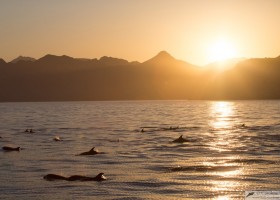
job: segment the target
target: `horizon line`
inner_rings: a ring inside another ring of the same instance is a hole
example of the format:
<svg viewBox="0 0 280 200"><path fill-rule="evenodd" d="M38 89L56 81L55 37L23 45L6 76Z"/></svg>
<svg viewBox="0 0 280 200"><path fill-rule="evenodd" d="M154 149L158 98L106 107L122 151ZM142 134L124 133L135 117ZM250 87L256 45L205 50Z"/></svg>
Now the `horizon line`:
<svg viewBox="0 0 280 200"><path fill-rule="evenodd" d="M200 67L208 66L208 65L220 63L225 62L230 60L239 59L245 59L243 60L250 59L271 59L280 57L280 55L279 55L275 57L249 57L251 58L243 57L234 57L222 60L218 60L212 61L207 64L202 65L196 64L192 64L194 63L181 59L179 59L170 54L168 51L164 50L160 51L155 55L148 59L142 62L135 60L130 61L124 58L116 57L105 55L102 56L98 58L96 57L92 58L82 57L74 57L64 54L60 55L49 53L46 54L41 57L37 58L29 56L20 55L14 58L9 61L6 61L4 58L0 57L0 59L4 60L6 63L10 63L18 58L22 57L25 58L30 58L36 60L36 61L44 57L49 55L51 56L55 56L59 57L66 56L75 59L83 59L92 60L96 59L99 60L104 57L107 57L112 58L125 60L129 62L129 63L134 62L144 63L149 60L155 57L164 52L165 53L169 54L172 57L177 60L185 62L189 64L194 65Z"/></svg>

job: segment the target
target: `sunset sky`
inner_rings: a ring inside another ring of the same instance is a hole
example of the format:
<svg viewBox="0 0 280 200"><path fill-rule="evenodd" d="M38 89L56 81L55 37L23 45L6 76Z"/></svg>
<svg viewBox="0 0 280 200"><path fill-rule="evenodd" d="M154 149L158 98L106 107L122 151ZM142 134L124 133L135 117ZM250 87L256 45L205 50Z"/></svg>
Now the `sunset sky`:
<svg viewBox="0 0 280 200"><path fill-rule="evenodd" d="M46 0L0 0L0 58L9 61L20 55L39 58L47 54L68 55L74 57L99 58L103 55L122 58L132 61L136 60L142 62L157 54L160 50L165 50L177 58L198 65L204 65L218 59L234 57L275 57L280 55L280 0L140 0Z"/></svg>

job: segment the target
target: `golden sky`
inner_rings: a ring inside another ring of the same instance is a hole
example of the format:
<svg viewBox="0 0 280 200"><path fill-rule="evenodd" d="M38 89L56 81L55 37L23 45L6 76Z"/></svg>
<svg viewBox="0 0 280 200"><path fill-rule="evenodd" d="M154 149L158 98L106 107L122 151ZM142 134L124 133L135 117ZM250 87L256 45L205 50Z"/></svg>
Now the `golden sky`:
<svg viewBox="0 0 280 200"><path fill-rule="evenodd" d="M74 57L97 58L105 55L122 58L132 61L136 60L141 62L150 58L162 50L166 50L177 58L198 65L204 65L220 58L216 54L226 53L223 58L232 57L275 57L280 55L280 0L140 0L23 0L0 0L0 57L8 61L20 55L40 58L46 54L67 55ZM218 51L213 56L213 51Z"/></svg>

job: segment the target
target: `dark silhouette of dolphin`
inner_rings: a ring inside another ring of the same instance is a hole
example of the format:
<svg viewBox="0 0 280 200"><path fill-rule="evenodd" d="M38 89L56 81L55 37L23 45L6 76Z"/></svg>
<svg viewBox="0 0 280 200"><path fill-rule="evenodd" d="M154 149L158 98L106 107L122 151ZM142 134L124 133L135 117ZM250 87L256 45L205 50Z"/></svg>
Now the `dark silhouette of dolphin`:
<svg viewBox="0 0 280 200"><path fill-rule="evenodd" d="M251 193L248 193L246 197L248 197L254 194L254 192L249 192Z"/></svg>
<svg viewBox="0 0 280 200"><path fill-rule="evenodd" d="M36 133L32 130L34 129L27 129L23 132L28 133Z"/></svg>
<svg viewBox="0 0 280 200"><path fill-rule="evenodd" d="M64 141L58 136L57 136L52 139L55 141Z"/></svg>
<svg viewBox="0 0 280 200"><path fill-rule="evenodd" d="M4 150L7 151L20 151L20 147L13 147L5 146L1 148Z"/></svg>
<svg viewBox="0 0 280 200"><path fill-rule="evenodd" d="M179 138L172 141L174 143L181 143L188 142L188 140L184 139L182 134Z"/></svg>
<svg viewBox="0 0 280 200"><path fill-rule="evenodd" d="M49 174L44 176L43 178L46 180L50 181L59 180L76 181L103 181L107 179L104 175L104 173L99 173L98 175L94 177L90 177L78 175L73 175L69 177L66 177L54 174Z"/></svg>
<svg viewBox="0 0 280 200"><path fill-rule="evenodd" d="M58 180L67 180L67 178L66 177L54 174L50 174L46 175L43 177L44 179L49 181Z"/></svg>
<svg viewBox="0 0 280 200"><path fill-rule="evenodd" d="M92 149L86 152L84 152L77 155L95 155L99 153L98 151L94 150L95 148L94 146Z"/></svg>

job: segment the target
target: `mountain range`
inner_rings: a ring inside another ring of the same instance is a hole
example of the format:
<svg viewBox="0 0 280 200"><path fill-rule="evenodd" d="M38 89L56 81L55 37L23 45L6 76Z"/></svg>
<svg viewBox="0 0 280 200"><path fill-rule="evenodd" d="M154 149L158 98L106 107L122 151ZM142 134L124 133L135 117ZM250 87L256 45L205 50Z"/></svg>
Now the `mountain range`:
<svg viewBox="0 0 280 200"><path fill-rule="evenodd" d="M89 59L73 58L65 55L61 56L51 55L47 55L41 58L37 59L21 56L8 63L0 58L0 102L27 101L80 101L103 100L158 100L181 99L218 100L259 99L280 99L280 56L275 58L268 58L238 59L229 60L223 63L213 63L204 67L201 67L176 59L167 52L163 51L154 57L142 63L138 62L129 62L123 59L104 56L99 59Z"/></svg>

